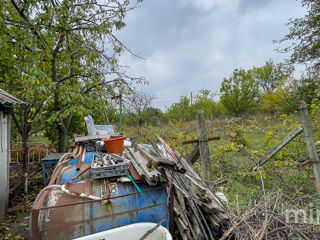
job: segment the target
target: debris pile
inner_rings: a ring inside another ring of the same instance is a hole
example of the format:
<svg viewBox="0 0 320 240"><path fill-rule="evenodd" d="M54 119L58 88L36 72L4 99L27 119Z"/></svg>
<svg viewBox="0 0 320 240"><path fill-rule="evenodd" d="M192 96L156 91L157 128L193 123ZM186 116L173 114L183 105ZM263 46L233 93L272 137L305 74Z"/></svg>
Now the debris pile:
<svg viewBox="0 0 320 240"><path fill-rule="evenodd" d="M290 219L290 212L293 217L297 217L292 210L283 207L284 202L281 198L281 194L277 193L269 193L267 196L266 194L258 201L256 201L249 206L243 211L238 210L237 214L232 214L228 228L220 239L220 240L229 239L250 240L254 239L259 240L301 240L319 239L320 238L315 236L315 232L311 229L314 227L310 224L302 221L295 222L299 219Z"/></svg>
<svg viewBox="0 0 320 240"><path fill-rule="evenodd" d="M144 211L144 214L136 215L142 219L131 219L135 222L144 221L143 215L149 215L145 219L150 221L150 215L157 224L164 218L172 236L179 234L183 240L189 240L216 239L223 235L223 231L229 220L230 214L223 201L210 190L188 162L177 152L172 150L160 136L158 144L136 144L132 141L125 143L120 153L112 153L109 148L98 150L96 142L101 140L101 136L88 136L84 137L76 137L74 147L59 160L50 180L49 185L40 192L33 206L30 221L30 228L34 239L39 239L56 235L57 227L61 233L60 240L73 230L74 236L79 236L77 229L72 223L77 220L81 224L88 224L76 212L85 212L86 204L94 202L102 202L91 206L90 211L94 211L109 224L119 216L126 216L122 219L129 219L128 211ZM75 214L69 217L74 221L70 224L62 215L67 212ZM129 208L129 197L136 195L130 201L139 199L139 204L132 202L134 208ZM99 217L91 215L90 221L98 226L99 222L95 221ZM90 232L81 232L81 236L96 233L89 228ZM159 198L145 197L149 194L155 194Z"/></svg>
<svg viewBox="0 0 320 240"><path fill-rule="evenodd" d="M167 185L167 191L169 198L169 205L171 220L170 226L171 234L175 225L182 239L214 239L222 235L222 230L229 220L228 211L224 204L206 185L188 162L177 152L172 150L161 137L158 137L161 143L156 146L138 144L133 147L124 149L124 157L130 160L138 174L150 185L156 185L164 183Z"/></svg>

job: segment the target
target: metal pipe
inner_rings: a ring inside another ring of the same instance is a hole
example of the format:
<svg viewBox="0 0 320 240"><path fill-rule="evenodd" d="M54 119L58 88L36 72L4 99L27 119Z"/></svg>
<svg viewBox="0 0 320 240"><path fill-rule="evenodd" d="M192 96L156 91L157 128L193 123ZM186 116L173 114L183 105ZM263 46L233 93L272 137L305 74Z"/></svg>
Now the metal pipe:
<svg viewBox="0 0 320 240"><path fill-rule="evenodd" d="M74 159L80 156L82 145L79 145L79 150L77 154L74 158Z"/></svg>
<svg viewBox="0 0 320 240"><path fill-rule="evenodd" d="M79 171L81 166L81 162L82 160L83 154L85 147L86 146L82 145L83 147L81 150L80 155L78 159L77 166L76 165L76 170Z"/></svg>
<svg viewBox="0 0 320 240"><path fill-rule="evenodd" d="M86 146L84 146L83 154L81 163L84 163L85 162L86 150Z"/></svg>
<svg viewBox="0 0 320 240"><path fill-rule="evenodd" d="M65 153L59 160L54 170L53 169L52 177L54 175L59 166L72 160L71 158L70 158L65 161L62 160L68 155L72 153Z"/></svg>
<svg viewBox="0 0 320 240"><path fill-rule="evenodd" d="M61 171L62 167L62 165L61 165L56 169L54 170L56 170L54 174L52 174L50 181L48 185L53 185L55 182Z"/></svg>
<svg viewBox="0 0 320 240"><path fill-rule="evenodd" d="M71 155L72 158L76 158L74 157L78 154L79 148L79 144L77 144L74 149Z"/></svg>
<svg viewBox="0 0 320 240"><path fill-rule="evenodd" d="M86 168L81 172L65 183L64 185L68 186L69 185L80 176L91 168L91 165Z"/></svg>
<svg viewBox="0 0 320 240"><path fill-rule="evenodd" d="M161 189L165 189L165 187L164 186L160 186L158 187L152 188L144 190L143 190L140 192L135 192L122 195L117 196L113 196L99 199L97 200L86 201L73 203L63 204L61 205L51 206L40 208L35 208L30 211L37 211L50 209L55 208L57 208L71 206L79 204L85 204L97 202L107 200L115 199L128 196L136 195L142 193L153 191Z"/></svg>
<svg viewBox="0 0 320 240"><path fill-rule="evenodd" d="M103 200L102 198L92 195L79 192L77 192L70 190L66 188L66 185L62 185L61 188L62 191L67 194L80 197L94 200L100 200L103 202L101 203L105 203L109 200Z"/></svg>
<svg viewBox="0 0 320 240"><path fill-rule="evenodd" d="M120 95L120 124L119 129L121 135L122 132L122 95Z"/></svg>

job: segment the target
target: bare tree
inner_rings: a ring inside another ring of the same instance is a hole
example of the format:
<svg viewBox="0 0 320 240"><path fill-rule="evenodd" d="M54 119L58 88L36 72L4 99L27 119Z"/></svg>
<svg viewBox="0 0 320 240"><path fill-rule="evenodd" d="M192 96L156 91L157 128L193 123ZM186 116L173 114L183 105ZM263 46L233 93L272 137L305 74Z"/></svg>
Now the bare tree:
<svg viewBox="0 0 320 240"><path fill-rule="evenodd" d="M125 96L124 101L124 108L127 113L132 113L138 116L140 116L142 112L143 112L149 107L151 107L152 101L156 99L155 95L151 93L147 93L142 90L133 90L129 95Z"/></svg>

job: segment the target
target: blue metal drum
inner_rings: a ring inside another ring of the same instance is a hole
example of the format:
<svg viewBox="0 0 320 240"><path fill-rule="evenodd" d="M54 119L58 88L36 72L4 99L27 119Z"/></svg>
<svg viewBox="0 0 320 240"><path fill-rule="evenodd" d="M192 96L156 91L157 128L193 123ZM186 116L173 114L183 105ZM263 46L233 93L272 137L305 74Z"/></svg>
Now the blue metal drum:
<svg viewBox="0 0 320 240"><path fill-rule="evenodd" d="M74 196L63 193L59 190L52 189L47 196L43 206L60 206L40 211L39 221L40 225L40 233L41 239L71 239L134 223L147 222L152 222L157 223L164 219L163 226L168 227L168 219L167 194L165 188L154 186L150 186L146 183L137 184L143 193L139 193L132 182L108 181L111 199L108 203L96 202L89 202L90 200L78 196ZM102 179L98 180L91 180L88 172L77 179L68 188L74 192L89 194L99 197L103 197L102 188L106 180ZM76 165L78 158L68 163L70 164L62 169L60 176L57 179L57 184L64 184L78 174L82 170L76 171ZM93 152L88 152L85 159L82 169L90 164L95 153Z"/></svg>

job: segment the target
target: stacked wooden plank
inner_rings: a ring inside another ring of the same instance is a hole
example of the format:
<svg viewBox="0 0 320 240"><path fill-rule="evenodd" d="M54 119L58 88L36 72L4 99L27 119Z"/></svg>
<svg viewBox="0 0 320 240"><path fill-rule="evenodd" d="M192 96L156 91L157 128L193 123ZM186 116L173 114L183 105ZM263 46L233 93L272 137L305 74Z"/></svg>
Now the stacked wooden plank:
<svg viewBox="0 0 320 240"><path fill-rule="evenodd" d="M206 185L188 162L178 153L174 151L159 137L161 143L151 148L145 146L139 143L135 148L126 148L124 154L132 163L139 175L147 182L151 185L166 184L170 204L174 213L174 221L182 239L186 240L191 239L214 239L221 236L223 226L227 223L229 218L228 211L224 204Z"/></svg>
<svg viewBox="0 0 320 240"><path fill-rule="evenodd" d="M149 160L143 157L141 153L133 148L126 148L124 152L124 156L131 161L135 169L138 173L149 185L153 186L159 184L164 181L161 174L157 169L152 166L149 166L148 161L149 163Z"/></svg>

